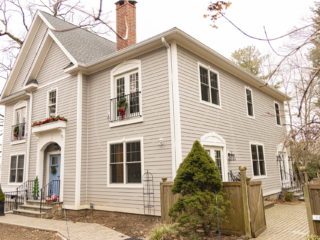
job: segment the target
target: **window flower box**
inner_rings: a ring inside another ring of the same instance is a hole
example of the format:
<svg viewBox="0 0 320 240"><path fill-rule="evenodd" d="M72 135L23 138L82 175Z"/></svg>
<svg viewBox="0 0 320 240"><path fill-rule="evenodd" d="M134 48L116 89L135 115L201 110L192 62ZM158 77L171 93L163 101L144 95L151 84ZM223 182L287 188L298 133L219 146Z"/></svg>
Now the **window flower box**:
<svg viewBox="0 0 320 240"><path fill-rule="evenodd" d="M31 127L32 127L32 131L33 133L37 133L41 132L48 131L61 128L66 128L67 119L63 117L58 116L56 117L49 118L43 121L34 122Z"/></svg>

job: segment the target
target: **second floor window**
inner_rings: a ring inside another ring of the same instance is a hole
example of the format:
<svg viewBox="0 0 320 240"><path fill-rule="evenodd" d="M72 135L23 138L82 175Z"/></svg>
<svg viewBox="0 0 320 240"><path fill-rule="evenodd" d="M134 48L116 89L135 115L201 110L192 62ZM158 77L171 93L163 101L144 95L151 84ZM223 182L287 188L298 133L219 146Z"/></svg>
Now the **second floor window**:
<svg viewBox="0 0 320 240"><path fill-rule="evenodd" d="M252 116L253 118L253 104L252 95L252 91L250 89L246 88L246 92L247 106L248 116Z"/></svg>
<svg viewBox="0 0 320 240"><path fill-rule="evenodd" d="M200 72L201 96L201 100L204 101L217 105L220 105L219 89L218 76L217 74L201 66L199 70Z"/></svg>
<svg viewBox="0 0 320 240"><path fill-rule="evenodd" d="M56 101L57 99L56 90L52 90L54 91L50 91L48 95L48 117L55 117L57 115L56 112Z"/></svg>
<svg viewBox="0 0 320 240"><path fill-rule="evenodd" d="M140 117L140 94L139 77L139 73L135 71L126 73L119 76L115 77L115 82L116 94L115 98L111 99L111 121L116 121L123 120L135 117Z"/></svg>
<svg viewBox="0 0 320 240"><path fill-rule="evenodd" d="M275 103L275 107L276 121L277 125L281 125L280 115L280 111L279 104L277 103Z"/></svg>
<svg viewBox="0 0 320 240"><path fill-rule="evenodd" d="M12 141L25 139L25 132L26 114L26 107L24 107L15 110L14 123L14 124L12 127Z"/></svg>

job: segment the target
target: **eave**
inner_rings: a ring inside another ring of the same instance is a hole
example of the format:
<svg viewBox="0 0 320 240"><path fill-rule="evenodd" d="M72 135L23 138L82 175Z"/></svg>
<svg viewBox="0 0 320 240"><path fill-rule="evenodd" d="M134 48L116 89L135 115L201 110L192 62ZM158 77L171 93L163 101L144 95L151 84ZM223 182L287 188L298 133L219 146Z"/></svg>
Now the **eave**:
<svg viewBox="0 0 320 240"><path fill-rule="evenodd" d="M173 28L173 29L126 48L116 52L89 64L84 64L80 63L76 66L65 69L65 72L71 74L76 74L77 72L81 72L85 74L91 74L97 72L106 68L143 54L164 46L161 40L163 36L168 43L174 41L178 44L222 69L232 74L245 82L255 87L281 101L287 101L292 99L285 94L271 86L266 84L265 82L229 60L204 44L177 28Z"/></svg>
<svg viewBox="0 0 320 240"><path fill-rule="evenodd" d="M29 98L29 97L26 91L22 90L22 91L17 92L4 98L0 100L0 105L7 105L17 101L22 100L28 98Z"/></svg>

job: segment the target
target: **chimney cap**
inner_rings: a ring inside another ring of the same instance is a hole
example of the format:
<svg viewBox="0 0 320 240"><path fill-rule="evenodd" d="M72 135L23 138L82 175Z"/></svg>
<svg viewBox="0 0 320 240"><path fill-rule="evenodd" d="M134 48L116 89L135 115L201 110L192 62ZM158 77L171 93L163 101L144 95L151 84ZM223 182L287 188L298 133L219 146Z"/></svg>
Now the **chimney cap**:
<svg viewBox="0 0 320 240"><path fill-rule="evenodd" d="M116 4L123 5L125 1L127 1L131 4L134 5L138 2L134 0L120 0L115 3Z"/></svg>

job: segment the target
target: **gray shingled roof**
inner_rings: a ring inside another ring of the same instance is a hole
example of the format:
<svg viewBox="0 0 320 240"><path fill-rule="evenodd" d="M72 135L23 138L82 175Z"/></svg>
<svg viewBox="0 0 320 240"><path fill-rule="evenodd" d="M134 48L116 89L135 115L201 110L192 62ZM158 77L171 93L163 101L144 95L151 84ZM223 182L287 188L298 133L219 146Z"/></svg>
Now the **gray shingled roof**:
<svg viewBox="0 0 320 240"><path fill-rule="evenodd" d="M75 29L59 32L53 30L52 32L71 55L80 63L86 64L99 59L116 51L116 43L99 36L88 31L84 29L79 28L75 28ZM65 21L55 17L45 12L41 11L42 14L48 21L56 30L63 30L73 28L76 26Z"/></svg>

